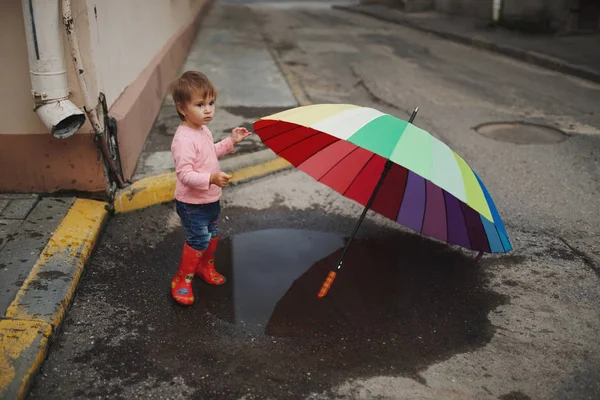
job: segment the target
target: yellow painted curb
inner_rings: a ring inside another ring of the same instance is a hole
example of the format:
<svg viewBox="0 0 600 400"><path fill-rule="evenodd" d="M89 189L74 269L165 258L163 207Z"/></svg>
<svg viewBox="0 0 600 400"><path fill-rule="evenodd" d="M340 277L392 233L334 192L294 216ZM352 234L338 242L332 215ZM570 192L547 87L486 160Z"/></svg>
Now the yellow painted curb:
<svg viewBox="0 0 600 400"><path fill-rule="evenodd" d="M116 193L114 201L114 209L115 213L122 213L144 208L149 206L172 201L175 188L176 178L175 172L152 176L139 180L127 188Z"/></svg>
<svg viewBox="0 0 600 400"><path fill-rule="evenodd" d="M65 312L73 297L85 264L92 252L108 213L106 209L107 203L98 201L83 199L76 199L64 218L53 234L12 303L8 307L5 317L22 320L33 320L46 322L55 328L62 322Z"/></svg>
<svg viewBox="0 0 600 400"><path fill-rule="evenodd" d="M278 157L278 158L259 164L243 168L240 169L231 173L232 177L230 181L231 183L235 183L254 178L262 176L288 168L292 166L288 161L282 158Z"/></svg>
<svg viewBox="0 0 600 400"><path fill-rule="evenodd" d="M148 177L136 182L126 189L118 192L114 201L114 209L115 213L122 213L136 210L159 204L168 202L173 200L176 180L176 176L174 172ZM289 162L281 158L278 158L259 164L239 169L231 173L232 176L231 183L235 183L259 177L291 167Z"/></svg>
<svg viewBox="0 0 600 400"><path fill-rule="evenodd" d="M39 321L0 320L0 399L25 399L35 374L41 366L45 358L48 347L48 340L52 332L52 328L49 324Z"/></svg>

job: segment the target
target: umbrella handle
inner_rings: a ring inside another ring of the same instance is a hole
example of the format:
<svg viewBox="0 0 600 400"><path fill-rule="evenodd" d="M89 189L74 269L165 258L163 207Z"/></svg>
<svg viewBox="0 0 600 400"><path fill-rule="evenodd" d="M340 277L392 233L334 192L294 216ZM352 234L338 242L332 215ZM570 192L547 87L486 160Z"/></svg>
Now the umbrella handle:
<svg viewBox="0 0 600 400"><path fill-rule="evenodd" d="M318 297L321 298L325 297L337 275L335 271L330 271L326 279L323 283L321 288L318 294Z"/></svg>

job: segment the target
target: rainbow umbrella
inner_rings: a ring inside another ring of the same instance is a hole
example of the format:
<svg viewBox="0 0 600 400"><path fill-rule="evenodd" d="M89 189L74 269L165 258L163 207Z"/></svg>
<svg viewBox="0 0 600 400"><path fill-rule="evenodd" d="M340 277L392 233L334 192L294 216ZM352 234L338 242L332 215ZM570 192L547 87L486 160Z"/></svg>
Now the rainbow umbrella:
<svg viewBox="0 0 600 400"><path fill-rule="evenodd" d="M479 252L477 259L484 253L506 252L512 249L506 230L490 195L482 181L461 157L432 135L412 124L418 109L414 111L408 122L374 109L346 104L321 104L295 108L262 118L254 123L254 129L266 146L299 169L345 196L366 206L337 264L329 274L318 296L324 298L340 268L350 245L369 208L423 235Z"/></svg>

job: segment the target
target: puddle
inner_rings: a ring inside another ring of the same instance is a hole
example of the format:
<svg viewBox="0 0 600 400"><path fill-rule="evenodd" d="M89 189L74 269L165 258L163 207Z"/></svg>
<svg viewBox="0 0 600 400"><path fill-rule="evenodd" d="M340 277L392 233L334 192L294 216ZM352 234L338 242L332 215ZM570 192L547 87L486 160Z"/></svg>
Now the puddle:
<svg viewBox="0 0 600 400"><path fill-rule="evenodd" d="M223 241L216 254L216 266L229 280L227 286L203 288L203 306L216 317L244 329L278 337L307 337L329 336L341 341L348 333L364 345L398 350L402 349L405 358L412 354L416 357L424 351L443 352L450 347L470 346L487 342L494 333L486 315L504 301L502 297L483 288L480 273L467 257L442 245L418 239L421 246L415 246L414 236L402 234L383 240L358 239L353 243L343 267L326 299L317 299L316 295L327 273L337 260L344 242L343 237L337 234L305 230L272 229L245 233Z"/></svg>

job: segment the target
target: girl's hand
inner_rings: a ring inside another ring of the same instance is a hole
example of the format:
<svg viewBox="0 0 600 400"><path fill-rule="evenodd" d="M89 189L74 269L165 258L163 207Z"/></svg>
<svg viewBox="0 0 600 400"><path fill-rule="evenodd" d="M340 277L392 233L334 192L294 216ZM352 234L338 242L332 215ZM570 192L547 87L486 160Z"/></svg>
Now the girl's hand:
<svg viewBox="0 0 600 400"><path fill-rule="evenodd" d="M232 177L232 176L223 172L220 172L215 174L211 174L209 183L212 184L216 185L220 187L224 187L228 185L229 181Z"/></svg>
<svg viewBox="0 0 600 400"><path fill-rule="evenodd" d="M237 127L232 130L232 134L231 136L234 144L236 144L240 142L253 133L248 131L246 128L241 127Z"/></svg>

